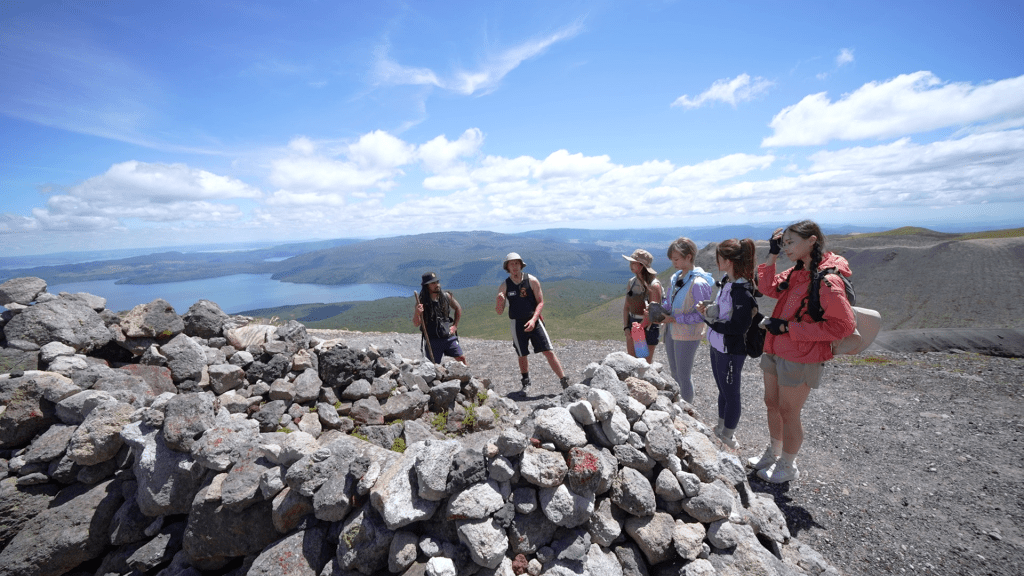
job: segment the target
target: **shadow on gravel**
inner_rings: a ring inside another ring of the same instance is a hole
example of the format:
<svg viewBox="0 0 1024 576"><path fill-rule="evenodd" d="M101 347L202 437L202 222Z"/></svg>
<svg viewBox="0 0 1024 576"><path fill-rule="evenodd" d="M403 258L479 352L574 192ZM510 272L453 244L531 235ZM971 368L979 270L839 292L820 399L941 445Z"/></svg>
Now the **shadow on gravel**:
<svg viewBox="0 0 1024 576"><path fill-rule="evenodd" d="M786 518L787 526L792 536L797 537L802 530L813 528L826 528L815 521L813 515L807 510L801 506L793 503L793 499L788 495L790 483L774 484L763 481L752 471L748 476L749 485L753 491L766 494L770 494Z"/></svg>

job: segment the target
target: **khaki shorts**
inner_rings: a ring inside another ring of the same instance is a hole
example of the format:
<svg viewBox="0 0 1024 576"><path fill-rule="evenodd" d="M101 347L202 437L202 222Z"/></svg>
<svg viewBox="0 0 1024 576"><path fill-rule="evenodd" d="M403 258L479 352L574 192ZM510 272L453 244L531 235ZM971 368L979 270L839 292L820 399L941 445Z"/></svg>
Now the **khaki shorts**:
<svg viewBox="0 0 1024 576"><path fill-rule="evenodd" d="M795 387L805 382L811 389L817 389L820 385L825 363L800 363L787 360L772 354L765 353L761 356L760 367L767 373L776 375L780 386Z"/></svg>

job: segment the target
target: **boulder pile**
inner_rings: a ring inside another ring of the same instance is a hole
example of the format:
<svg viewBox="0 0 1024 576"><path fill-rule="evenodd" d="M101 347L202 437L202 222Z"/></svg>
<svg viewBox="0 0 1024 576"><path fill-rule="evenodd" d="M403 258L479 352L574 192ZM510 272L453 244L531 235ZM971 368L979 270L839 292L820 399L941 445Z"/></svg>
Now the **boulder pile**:
<svg viewBox="0 0 1024 576"><path fill-rule="evenodd" d="M772 497L751 490L742 462L711 440L713 436L658 367L617 352L587 367L583 380L528 412L489 388L489 381L456 361L440 366L372 347L360 350L312 337L297 321L274 327L223 313L215 303L200 300L181 316L160 299L120 315L105 310L105 300L89 294L48 294L43 280L24 277L1 284L0 393L0 575L327 575L583 575L838 574L813 550L792 538Z"/></svg>

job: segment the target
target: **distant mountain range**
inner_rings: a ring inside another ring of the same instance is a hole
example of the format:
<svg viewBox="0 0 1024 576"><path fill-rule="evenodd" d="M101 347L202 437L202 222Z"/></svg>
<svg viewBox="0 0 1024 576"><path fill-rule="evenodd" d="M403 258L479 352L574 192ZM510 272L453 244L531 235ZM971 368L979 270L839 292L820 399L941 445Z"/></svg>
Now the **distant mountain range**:
<svg viewBox="0 0 1024 576"><path fill-rule="evenodd" d="M480 231L434 233L367 240L341 239L277 245L250 249L237 245L192 246L189 250L168 250L143 254L133 251L88 252L0 258L0 280L24 276L37 276L52 284L112 279L124 284L151 284L212 278L235 274L272 274L275 279L295 283L340 284L389 283L416 286L422 273L431 269L444 277L449 288L460 288L499 282L504 274L500 264L507 252L518 251L530 265L530 272L547 279L579 278L600 281L621 281L630 275L620 255L642 247L654 253L656 266L666 263L664 252L670 242L681 235L689 236L700 246L729 237L767 238L773 228L767 226L723 226L719 227L601 230L563 228L508 234ZM843 225L829 233L872 232L882 229Z"/></svg>

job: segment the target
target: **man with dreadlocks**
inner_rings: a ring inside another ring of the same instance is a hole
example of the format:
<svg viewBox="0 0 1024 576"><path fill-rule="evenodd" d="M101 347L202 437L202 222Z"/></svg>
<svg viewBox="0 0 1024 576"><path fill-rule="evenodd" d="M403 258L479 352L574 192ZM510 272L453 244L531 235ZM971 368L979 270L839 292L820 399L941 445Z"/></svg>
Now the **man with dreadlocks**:
<svg viewBox="0 0 1024 576"><path fill-rule="evenodd" d="M758 471L757 475L768 482L779 483L799 479L795 458L804 438L800 415L811 390L820 387L825 362L833 357L831 343L852 334L856 327L856 318L847 297L844 284L838 274L849 277L852 273L846 259L831 252L825 252L825 236L814 221L805 220L777 230L771 237L768 260L757 269L758 289L766 296L778 299L770 318L765 319L766 337L760 365L764 373L764 395L770 439L770 444L759 459L751 458L749 464ZM820 286L820 304L824 311L820 321L815 321L807 311L813 271L835 269L835 273L826 275ZM775 266L778 255L783 251L795 266L777 275Z"/></svg>
<svg viewBox="0 0 1024 576"><path fill-rule="evenodd" d="M413 324L421 328L424 335L422 342L424 355L435 363L439 363L444 355L448 355L465 364L466 359L460 346L457 334L457 328L462 312L461 307L450 292L442 292L438 276L433 272L428 272L422 275L422 288L414 311ZM454 311L454 321L450 316Z"/></svg>

